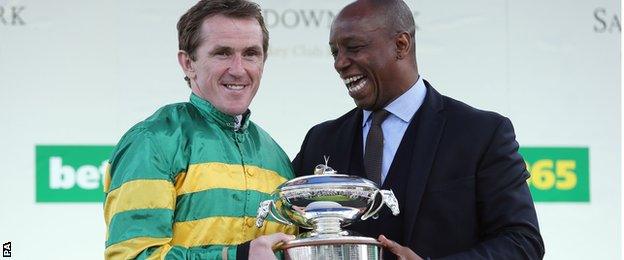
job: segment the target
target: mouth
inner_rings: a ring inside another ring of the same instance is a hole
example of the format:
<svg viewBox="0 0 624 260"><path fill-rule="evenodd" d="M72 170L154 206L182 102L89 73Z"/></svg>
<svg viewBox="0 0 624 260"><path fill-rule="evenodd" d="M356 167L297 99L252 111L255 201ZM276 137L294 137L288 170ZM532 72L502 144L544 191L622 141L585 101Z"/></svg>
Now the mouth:
<svg viewBox="0 0 624 260"><path fill-rule="evenodd" d="M221 85L227 89L235 91L239 91L244 89L249 85L245 84L223 84Z"/></svg>
<svg viewBox="0 0 624 260"><path fill-rule="evenodd" d="M361 75L356 75L344 78L343 80L348 90L350 95L354 95L362 91L367 82L367 78L363 75L359 74Z"/></svg>

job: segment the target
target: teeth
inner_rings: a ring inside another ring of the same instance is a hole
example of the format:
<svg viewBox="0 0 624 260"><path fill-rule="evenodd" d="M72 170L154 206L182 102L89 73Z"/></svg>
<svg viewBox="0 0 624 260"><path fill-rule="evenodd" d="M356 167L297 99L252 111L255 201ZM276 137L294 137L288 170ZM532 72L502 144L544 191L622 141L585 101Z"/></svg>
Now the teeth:
<svg viewBox="0 0 624 260"><path fill-rule="evenodd" d="M353 93L359 91L363 88L367 81L368 80L362 80L360 83L354 86L348 87L348 89L349 93Z"/></svg>
<svg viewBox="0 0 624 260"><path fill-rule="evenodd" d="M354 82L364 77L362 76L364 75L356 75L358 76L354 76L347 78L343 79L344 83L347 84Z"/></svg>
<svg viewBox="0 0 624 260"><path fill-rule="evenodd" d="M226 86L226 88L236 90L241 90L246 86L244 85L239 85L229 84L224 86Z"/></svg>

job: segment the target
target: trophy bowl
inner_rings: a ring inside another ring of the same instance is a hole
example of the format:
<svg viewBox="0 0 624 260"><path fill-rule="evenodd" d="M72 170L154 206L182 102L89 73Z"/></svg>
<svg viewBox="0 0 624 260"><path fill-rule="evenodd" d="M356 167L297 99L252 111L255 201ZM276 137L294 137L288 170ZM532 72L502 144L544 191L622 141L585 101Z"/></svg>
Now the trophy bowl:
<svg viewBox="0 0 624 260"><path fill-rule="evenodd" d="M355 176L339 174L326 165L318 165L315 170L315 175L306 176L295 178L280 185L273 194L273 199L264 201L259 206L256 226L261 227L266 218L270 217L278 222L289 225L293 225L312 230L301 234L295 239L281 245L280 249L284 250L286 259L381 259L381 244L375 239L356 235L342 228L360 220L365 220L376 215L383 205L387 205L394 215L399 215L399 210L397 200L391 190L380 190L374 182Z"/></svg>

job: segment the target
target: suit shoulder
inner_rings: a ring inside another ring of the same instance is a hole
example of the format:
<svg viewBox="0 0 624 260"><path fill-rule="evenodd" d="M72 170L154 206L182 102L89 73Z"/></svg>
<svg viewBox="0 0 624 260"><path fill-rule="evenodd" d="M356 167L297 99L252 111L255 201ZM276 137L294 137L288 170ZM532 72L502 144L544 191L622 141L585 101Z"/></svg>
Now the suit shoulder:
<svg viewBox="0 0 624 260"><path fill-rule="evenodd" d="M352 117L356 115L356 114L359 110L355 108L350 111L335 119L329 120L318 124L314 126L309 131L316 130L332 131L338 129L346 124L348 120L352 120Z"/></svg>
<svg viewBox="0 0 624 260"><path fill-rule="evenodd" d="M448 118L463 121L468 120L474 123L487 124L497 124L507 119L506 117L498 113L497 112L479 109L469 105L461 101L445 96L443 96L444 104L444 111Z"/></svg>

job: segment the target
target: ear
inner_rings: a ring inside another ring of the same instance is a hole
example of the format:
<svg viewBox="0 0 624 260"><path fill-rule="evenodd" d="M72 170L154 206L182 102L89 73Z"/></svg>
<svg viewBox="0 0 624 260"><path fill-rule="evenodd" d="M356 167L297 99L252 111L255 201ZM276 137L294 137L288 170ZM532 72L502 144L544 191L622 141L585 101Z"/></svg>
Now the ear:
<svg viewBox="0 0 624 260"><path fill-rule="evenodd" d="M402 32L398 34L397 34L395 38L396 50L396 54L397 60L403 59L403 58L407 57L411 50L410 50L412 45L411 43L412 41L411 36L406 32Z"/></svg>
<svg viewBox="0 0 624 260"><path fill-rule="evenodd" d="M178 61L181 67L185 74L187 78L193 79L196 77L196 73L194 67L192 63L193 61L190 56L186 51L180 50L179 49L178 56Z"/></svg>

